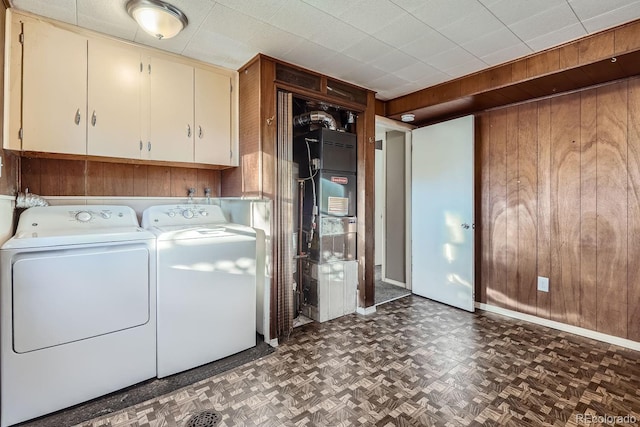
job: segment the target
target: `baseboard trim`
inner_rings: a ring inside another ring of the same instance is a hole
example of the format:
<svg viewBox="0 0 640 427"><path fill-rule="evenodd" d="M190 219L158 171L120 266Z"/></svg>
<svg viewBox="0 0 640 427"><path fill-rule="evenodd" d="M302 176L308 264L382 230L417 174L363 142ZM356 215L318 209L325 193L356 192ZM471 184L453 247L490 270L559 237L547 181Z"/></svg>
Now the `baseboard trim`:
<svg viewBox="0 0 640 427"><path fill-rule="evenodd" d="M368 315L374 314L376 311L376 306L374 305L375 306L365 307L357 307L356 312L358 314L367 316Z"/></svg>
<svg viewBox="0 0 640 427"><path fill-rule="evenodd" d="M627 348L638 351L640 351L640 342L630 340L610 335L587 329L567 324L546 319L487 304L475 302L475 307L482 310L529 322L543 326L582 336L588 338Z"/></svg>

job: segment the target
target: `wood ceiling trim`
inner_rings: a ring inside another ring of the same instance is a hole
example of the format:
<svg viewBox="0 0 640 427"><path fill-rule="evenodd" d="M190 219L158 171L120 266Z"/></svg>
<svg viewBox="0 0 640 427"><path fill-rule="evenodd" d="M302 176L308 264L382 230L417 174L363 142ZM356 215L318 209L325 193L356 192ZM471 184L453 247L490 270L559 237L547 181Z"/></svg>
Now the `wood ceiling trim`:
<svg viewBox="0 0 640 427"><path fill-rule="evenodd" d="M526 100L578 89L640 74L640 33L640 19L632 22L582 38L566 44L470 75L402 96L376 105L376 111L384 111L386 117L398 120L403 113L412 113L416 115L415 125L420 126L483 110Z"/></svg>

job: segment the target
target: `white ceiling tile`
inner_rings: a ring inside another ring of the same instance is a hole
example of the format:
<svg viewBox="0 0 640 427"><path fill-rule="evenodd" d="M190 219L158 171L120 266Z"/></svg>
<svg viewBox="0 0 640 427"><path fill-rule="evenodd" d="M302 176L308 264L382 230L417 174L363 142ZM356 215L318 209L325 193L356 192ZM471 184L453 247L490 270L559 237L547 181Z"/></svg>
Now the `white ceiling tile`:
<svg viewBox="0 0 640 427"><path fill-rule="evenodd" d="M462 44L463 48L477 57L481 57L506 48L522 43L522 41L517 37L506 27L503 27L497 31L496 31L482 35L466 43Z"/></svg>
<svg viewBox="0 0 640 427"><path fill-rule="evenodd" d="M481 70L487 68L487 64L479 59L475 58L470 61L461 64L447 69L443 71L449 75L453 78L458 78Z"/></svg>
<svg viewBox="0 0 640 427"><path fill-rule="evenodd" d="M228 63L234 64L233 69L237 69L258 53L255 49L235 40L215 32L201 30L192 39L183 51L183 55L214 64L221 65Z"/></svg>
<svg viewBox="0 0 640 427"><path fill-rule="evenodd" d="M418 80L412 83L418 85L422 88L424 88L436 85L442 83L451 79L451 77L444 73L440 72L439 74L430 75Z"/></svg>
<svg viewBox="0 0 640 427"><path fill-rule="evenodd" d="M319 29L310 36L310 40L323 46L336 51L341 52L368 37L367 34L347 24L335 17L324 13L318 13L315 17L318 22Z"/></svg>
<svg viewBox="0 0 640 427"><path fill-rule="evenodd" d="M78 25L82 27L91 28L96 31L131 41L134 39L139 28L137 24L128 14L125 7L125 0L112 1L108 2L101 0L85 0L77 3L77 15Z"/></svg>
<svg viewBox="0 0 640 427"><path fill-rule="evenodd" d="M324 11L324 12L333 16L338 16L353 7L353 1L337 0L301 0L306 3L316 8L316 9Z"/></svg>
<svg viewBox="0 0 640 427"><path fill-rule="evenodd" d="M299 1L289 1L286 5L280 8L279 12L270 19L270 24L304 38L308 39L314 34L320 31L328 29L323 28L317 16L324 13L306 3Z"/></svg>
<svg viewBox="0 0 640 427"><path fill-rule="evenodd" d="M535 51L540 51L580 37L586 35L586 33L582 25L578 23L545 34L541 36L527 41L526 44L531 47Z"/></svg>
<svg viewBox="0 0 640 427"><path fill-rule="evenodd" d="M251 39L247 40L247 45L251 46L255 51L279 58L285 57L287 53L305 41L305 40L295 35L265 23L260 22L253 30L257 30Z"/></svg>
<svg viewBox="0 0 640 427"><path fill-rule="evenodd" d="M585 21L596 16L605 14L609 12L623 7L632 5L634 3L638 3L634 0L568 0L573 10L581 21ZM629 17L629 20L634 19L633 17Z"/></svg>
<svg viewBox="0 0 640 427"><path fill-rule="evenodd" d="M296 46L287 53L287 61L312 70L317 68L326 58L333 56L335 52L322 46L307 40L302 40L301 43Z"/></svg>
<svg viewBox="0 0 640 427"><path fill-rule="evenodd" d="M421 62L415 62L410 65L394 72L395 75L408 81L413 82L423 79L428 76L440 74L440 72L434 68L428 65Z"/></svg>
<svg viewBox="0 0 640 427"><path fill-rule="evenodd" d="M435 29L438 30L468 15L472 16L486 10L483 5L476 0L426 0L422 6L414 10L413 14L419 19Z"/></svg>
<svg viewBox="0 0 640 427"><path fill-rule="evenodd" d="M11 3L16 8L39 15L45 16L53 19L72 24L77 25L76 6L76 0L61 0L57 1L45 0L12 0Z"/></svg>
<svg viewBox="0 0 640 427"><path fill-rule="evenodd" d="M544 12L545 11L566 3L566 0L537 0L533 1L523 0L480 0L503 24L509 25L523 20L527 18Z"/></svg>
<svg viewBox="0 0 640 427"><path fill-rule="evenodd" d="M267 22L275 15L278 13L281 6L287 4L287 0L262 0L258 1L252 0L216 0L216 2L240 12L258 19Z"/></svg>
<svg viewBox="0 0 640 427"><path fill-rule="evenodd" d="M626 22L640 18L640 2L636 2L626 6L613 10L583 21L585 27L589 33L593 33Z"/></svg>
<svg viewBox="0 0 640 427"><path fill-rule="evenodd" d="M387 74L383 76L370 82L370 88L377 91L388 90L410 83L403 79L399 79L398 77L391 74Z"/></svg>
<svg viewBox="0 0 640 427"><path fill-rule="evenodd" d="M393 49L392 47L372 37L367 37L341 52L355 59L360 60L363 62L369 62L379 56Z"/></svg>
<svg viewBox="0 0 640 427"><path fill-rule="evenodd" d="M446 72L445 70L467 63L473 62L477 58L460 47L458 45L452 49L429 58L429 65L441 71Z"/></svg>
<svg viewBox="0 0 640 427"><path fill-rule="evenodd" d="M459 19L439 29L442 34L457 44L461 44L469 42L488 33L496 32L505 26L489 12L486 9L482 8L472 14L465 14Z"/></svg>
<svg viewBox="0 0 640 427"><path fill-rule="evenodd" d="M401 46L401 50L408 54L413 56L418 59L428 62L430 57L453 48L457 45L438 32L430 28L429 28L420 35L420 37L405 45Z"/></svg>
<svg viewBox="0 0 640 427"><path fill-rule="evenodd" d="M480 58L490 66L501 64L517 58L525 56L533 52L531 48L523 43L522 43L497 51L491 53Z"/></svg>
<svg viewBox="0 0 640 427"><path fill-rule="evenodd" d="M425 4L425 0L390 0L398 6L409 12L412 12L416 10L421 8Z"/></svg>
<svg viewBox="0 0 640 427"><path fill-rule="evenodd" d="M356 67L351 70L344 73L345 80L349 81L361 86L365 87L369 87L367 82L369 82L382 77L388 74L388 73L373 66L366 64L361 64L360 66Z"/></svg>
<svg viewBox="0 0 640 427"><path fill-rule="evenodd" d="M260 21L252 17L220 4L215 4L211 11L202 24L200 30L222 34L229 38L245 44L257 34L257 28L260 27Z"/></svg>
<svg viewBox="0 0 640 427"><path fill-rule="evenodd" d="M389 49L386 53L382 53L369 62L368 63L380 69L390 73L408 66L416 61L413 57L396 49Z"/></svg>
<svg viewBox="0 0 640 427"><path fill-rule="evenodd" d="M542 36L552 31L575 24L579 22L575 15L567 3L562 3L555 7L546 10L538 14L528 17L513 24L509 25L510 29L525 42L532 39Z"/></svg>
<svg viewBox="0 0 640 427"><path fill-rule="evenodd" d="M374 33L379 28L383 27L390 21L406 13L403 9L392 3L387 0L382 0L373 2L369 0L352 0L347 2L352 6L338 15L340 19L369 34Z"/></svg>
<svg viewBox="0 0 640 427"><path fill-rule="evenodd" d="M396 46L403 46L412 42L421 36L425 32L430 31L434 31L424 23L416 18L407 13L405 13L390 21L384 26L372 33L374 37L391 45Z"/></svg>
<svg viewBox="0 0 640 427"><path fill-rule="evenodd" d="M318 70L323 70L323 72L336 78L347 80L349 80L352 76L353 71L363 66L362 62L347 56L341 53L337 53L332 56L325 58Z"/></svg>

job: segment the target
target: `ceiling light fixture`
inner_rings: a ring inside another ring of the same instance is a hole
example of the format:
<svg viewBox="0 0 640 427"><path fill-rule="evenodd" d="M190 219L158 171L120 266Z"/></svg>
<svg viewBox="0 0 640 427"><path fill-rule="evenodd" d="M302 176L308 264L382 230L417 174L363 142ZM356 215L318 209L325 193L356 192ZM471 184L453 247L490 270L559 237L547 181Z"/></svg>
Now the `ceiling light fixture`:
<svg viewBox="0 0 640 427"><path fill-rule="evenodd" d="M411 122L415 120L415 115L411 113L409 113L401 115L401 118L402 122Z"/></svg>
<svg viewBox="0 0 640 427"><path fill-rule="evenodd" d="M127 13L132 17L145 32L159 39L167 39L173 37L186 27L188 23L188 19L184 13L175 7L160 0L129 0L126 6Z"/></svg>

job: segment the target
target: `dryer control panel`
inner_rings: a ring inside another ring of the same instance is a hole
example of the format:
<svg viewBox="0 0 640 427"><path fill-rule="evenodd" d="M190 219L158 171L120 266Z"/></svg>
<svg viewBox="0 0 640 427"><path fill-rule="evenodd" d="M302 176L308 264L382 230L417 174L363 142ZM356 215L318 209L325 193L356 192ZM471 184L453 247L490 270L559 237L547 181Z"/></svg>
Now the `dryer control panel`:
<svg viewBox="0 0 640 427"><path fill-rule="evenodd" d="M82 232L82 230L92 230L110 228L139 227L135 211L128 206L104 205L67 205L61 206L31 207L21 214L16 234L29 233L44 233L53 231Z"/></svg>
<svg viewBox="0 0 640 427"><path fill-rule="evenodd" d="M142 228L173 226L182 226L224 223L228 223L220 206L214 205L182 204L180 205L160 205L150 207L143 212L142 223Z"/></svg>

